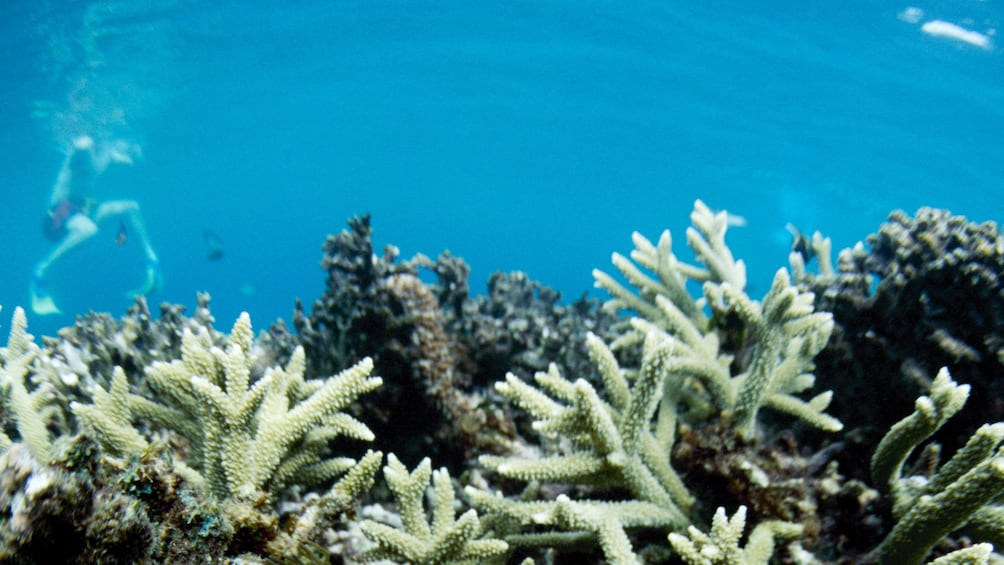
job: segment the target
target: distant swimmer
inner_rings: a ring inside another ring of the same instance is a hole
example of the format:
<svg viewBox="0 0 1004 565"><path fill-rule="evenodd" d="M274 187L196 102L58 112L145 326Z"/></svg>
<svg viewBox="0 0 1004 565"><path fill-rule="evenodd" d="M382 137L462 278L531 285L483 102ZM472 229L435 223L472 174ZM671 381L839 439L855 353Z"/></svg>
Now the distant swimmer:
<svg viewBox="0 0 1004 565"><path fill-rule="evenodd" d="M816 252L812 245L811 239L800 231L797 227L790 223L786 224L787 231L792 235L791 251L800 254L805 264L810 262L815 257Z"/></svg>
<svg viewBox="0 0 1004 565"><path fill-rule="evenodd" d="M203 235L204 241L207 247L206 255L206 259L212 261L220 260L224 256L223 247L223 242L221 237L213 231L209 229L205 229Z"/></svg>
<svg viewBox="0 0 1004 565"><path fill-rule="evenodd" d="M99 202L93 198L92 193L98 178L111 163L132 164L134 158L139 156L140 146L121 140L97 141L85 135L74 140L64 161L51 194L49 208L43 223L43 235L54 243L54 248L34 267L30 288L32 310L40 316L61 313L48 289L46 277L48 271L55 261L95 235L101 225L114 218L120 219L116 242L123 246L130 234L136 238L146 258L145 279L143 284L130 294L139 296L148 294L158 289L163 284L158 258L149 242L137 202L129 199Z"/></svg>

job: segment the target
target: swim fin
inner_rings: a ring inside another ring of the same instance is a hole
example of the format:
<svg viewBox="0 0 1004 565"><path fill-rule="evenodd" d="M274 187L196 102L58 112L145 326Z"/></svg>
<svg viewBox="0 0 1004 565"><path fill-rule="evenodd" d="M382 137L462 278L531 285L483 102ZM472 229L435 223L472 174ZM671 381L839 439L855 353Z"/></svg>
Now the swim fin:
<svg viewBox="0 0 1004 565"><path fill-rule="evenodd" d="M36 279L32 281L30 290L31 296L31 306L32 310L35 314L44 316L49 315L60 314L61 312L51 296L47 291L42 281Z"/></svg>

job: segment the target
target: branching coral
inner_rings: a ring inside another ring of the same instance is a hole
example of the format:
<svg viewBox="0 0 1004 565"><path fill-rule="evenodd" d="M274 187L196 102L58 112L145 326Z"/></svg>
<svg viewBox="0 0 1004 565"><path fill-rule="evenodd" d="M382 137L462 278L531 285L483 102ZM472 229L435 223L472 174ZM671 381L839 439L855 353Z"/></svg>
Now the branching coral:
<svg viewBox="0 0 1004 565"><path fill-rule="evenodd" d="M4 412L9 413L22 441L37 460L48 463L52 450L52 441L46 428L48 395L52 386L44 384L30 390L25 380L29 372L29 368L39 349L27 331L27 322L24 310L18 307L13 314L7 346L0 351L0 357L3 361L3 366L0 370L0 395L4 400ZM8 435L0 429L0 453L11 447L11 441Z"/></svg>
<svg viewBox="0 0 1004 565"><path fill-rule="evenodd" d="M833 324L828 313L813 312L813 296L791 286L786 271L779 271L762 305L745 295L745 266L733 258L724 240L727 224L726 213L714 214L698 200L691 218L694 224L686 236L702 267L681 262L672 252L670 234L665 232L656 246L637 233L632 261L616 253L612 260L638 294L600 271L593 272L599 285L614 295L609 308L630 310L638 315L627 320L628 331L612 345L623 352L641 344L640 368L625 369L601 339L591 335L586 339L590 356L601 377L605 394L604 398L583 378L572 382L562 377L553 365L549 372L536 374L537 388L510 374L496 389L533 416L535 429L555 441L558 454L536 459L481 457L482 465L508 478L531 482L579 485L595 496L611 486L627 494L627 500L581 499L563 494L550 501L512 500L471 489L473 503L520 527L535 526L535 533L511 533L503 538L517 547L574 544L595 539L611 563L637 563L628 532L641 528L682 529L691 524L695 501L669 462L679 420L706 420L717 408L745 440L755 439L757 414L763 406L787 413L825 430L841 430L841 423L823 412L831 399L828 391L806 402L795 395L814 385L812 358L826 342ZM688 293L688 281L703 281L704 296L697 300ZM749 358L733 376L734 352L741 352Z"/></svg>
<svg viewBox="0 0 1004 565"><path fill-rule="evenodd" d="M726 212L713 213L698 200L691 216L694 226L687 231L687 240L704 268L681 262L672 251L669 231L663 233L656 247L638 233L634 234L635 250L631 255L633 263L617 253L612 257L615 265L639 293L635 294L601 271L593 271L598 285L612 293L610 307L635 311L639 316L631 321L635 330L614 344L621 348L657 330L675 341L669 370L690 381L689 390L704 389L707 393L680 397L694 410L704 413L703 404L709 403L721 410L733 413L739 433L749 439L755 434L756 414L764 406L796 416L812 425L828 431L840 430L841 423L824 412L832 395L826 391L806 402L795 395L813 386L813 357L823 348L832 330L832 317L827 313L813 311L813 295L793 288L785 270L779 270L762 304L752 301L745 293L745 268L742 262L734 260L723 240L728 226ZM722 350L726 340L735 351L749 350L750 361L733 376L734 354ZM688 280L703 281L704 298L694 299L686 289ZM739 328L724 327L726 320L737 320ZM714 315L710 320L702 310L709 305ZM643 272L639 265L651 271L654 277Z"/></svg>
<svg viewBox="0 0 1004 565"><path fill-rule="evenodd" d="M776 538L787 539L798 537L803 532L803 526L789 522L771 521L762 522L756 526L750 534L745 547L740 547L739 542L744 532L746 521L746 506L740 506L731 518L727 517L724 508L719 507L713 518L710 532L706 534L694 527L688 528L688 536L675 533L670 533L668 539L673 548L690 565L766 565L773 553Z"/></svg>
<svg viewBox="0 0 1004 565"><path fill-rule="evenodd" d="M801 292L791 285L784 269L777 272L771 287L761 306L727 283L718 286L708 285L705 292L724 308L732 309L746 325L755 342L752 348L752 361L747 370L728 381L735 393L733 407L739 434L750 439L755 432L756 416L759 409L764 406L793 415L810 424L828 431L838 431L843 428L840 422L824 412L832 397L832 392L828 391L819 394L806 402L794 395L814 386L815 378L810 372L813 368L812 359L824 346L832 330L832 318L829 313L813 312L813 294Z"/></svg>
<svg viewBox="0 0 1004 565"><path fill-rule="evenodd" d="M371 377L372 363L368 358L330 379L303 381L304 362L302 349L297 349L286 368L271 367L259 381L250 383L250 372L255 363L250 319L243 313L234 325L225 350L213 345L207 333L184 331L181 360L153 363L146 371L149 384L160 394L163 405L131 392L121 370L116 371L109 392L96 392L94 405L75 404L71 406L83 424L112 452L129 453L145 448L146 440L130 426L132 418L140 418L183 434L190 442L188 463L199 470L192 475L204 479L211 493L220 499L251 489L267 489L275 494L291 482L315 483L345 472L356 463L350 458L324 458L323 451L330 440L340 435L372 441L372 432L363 424L342 411L351 401L381 385L380 377Z"/></svg>
<svg viewBox="0 0 1004 565"><path fill-rule="evenodd" d="M962 408L969 394L969 387L953 382L946 369L942 369L932 384L930 395L917 398L914 412L892 427L880 443L872 459L872 472L874 481L889 491L893 499L893 513L899 521L877 550L881 563L889 565L907 565L920 563L938 541L950 532L971 524L971 529L979 538L1004 545L1004 508L993 503L1004 491L1004 456L1000 453L1004 442L1004 423L983 426L973 434L967 443L931 477L915 476L902 477L902 467L912 451Z"/></svg>
<svg viewBox="0 0 1004 565"><path fill-rule="evenodd" d="M471 508L457 519L454 508L455 494L449 474L444 468L432 472L430 460L426 457L412 473L393 455L389 453L384 475L398 503L401 522L400 529L370 520L362 523L362 532L377 545L367 554L368 559L391 559L432 565L451 564L504 563L509 551L509 545L502 540L486 537L476 511ZM431 506L431 522L427 520L422 500L431 476L433 484L430 500Z"/></svg>
<svg viewBox="0 0 1004 565"><path fill-rule="evenodd" d="M646 343L642 367L634 381L629 382L608 348L594 335L586 340L605 384L608 398L604 401L590 384L581 378L572 383L561 376L553 364L549 372L536 374L538 389L509 374L506 382L497 384L497 390L535 417L534 427L550 439L567 441L566 453L533 460L484 456L481 464L503 476L520 480L620 488L629 493L632 500L573 500L563 495L552 501L514 501L473 489L467 489L475 505L522 525L543 528L542 533L505 537L514 545L539 546L560 542L577 543L585 539L596 539L611 563L634 563L638 561L625 531L641 527L673 529L689 525L687 513L694 501L668 462L675 426L673 389L665 385L671 344L652 333ZM565 534L556 537L555 530Z"/></svg>

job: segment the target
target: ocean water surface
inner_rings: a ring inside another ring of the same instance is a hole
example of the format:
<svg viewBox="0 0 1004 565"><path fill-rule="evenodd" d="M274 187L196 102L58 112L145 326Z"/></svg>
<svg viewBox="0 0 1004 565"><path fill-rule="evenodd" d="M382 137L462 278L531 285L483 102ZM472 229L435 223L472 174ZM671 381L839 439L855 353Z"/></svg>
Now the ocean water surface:
<svg viewBox="0 0 1004 565"><path fill-rule="evenodd" d="M372 212L376 245L397 244L404 257L450 251L471 263L473 291L482 293L491 272L521 270L573 299L591 290L591 268L608 268L611 251L629 252L634 229L654 239L668 227L681 255L693 200L745 217L746 225L729 230L729 244L748 264L752 296L763 294L775 269L786 264L790 240L785 223L830 235L839 250L871 234L893 208L944 207L979 221L1004 219L1004 37L998 34L1004 14L1001 0L907 3L854 0L844 2L606 1L503 2L345 1L9 1L0 6L0 185L3 195L0 294L4 327L14 306L27 306L31 270L50 248L39 229L68 143L78 135L127 140L143 148L133 166L113 165L97 181L102 198L137 200L165 277L150 301L194 304L197 291L208 291L221 328L246 309L258 329L290 314L296 297L308 303L323 292L320 245L353 215ZM48 283L63 314L28 317L34 334L51 334L88 309L121 315L131 302L126 293L142 281L144 260L134 233L121 238L117 219L49 270ZM222 244L222 258L210 260L207 231Z"/></svg>

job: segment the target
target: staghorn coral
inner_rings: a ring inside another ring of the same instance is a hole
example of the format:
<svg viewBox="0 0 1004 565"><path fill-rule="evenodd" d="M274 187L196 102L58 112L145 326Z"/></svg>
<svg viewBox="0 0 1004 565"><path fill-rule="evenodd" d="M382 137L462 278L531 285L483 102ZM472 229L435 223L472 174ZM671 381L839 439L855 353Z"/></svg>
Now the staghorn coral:
<svg viewBox="0 0 1004 565"><path fill-rule="evenodd" d="M50 397L53 386L44 384L29 390L30 384L26 382L31 363L37 355L39 348L33 341L33 337L27 333L27 320L23 310L19 306L13 313L7 346L0 351L3 365L0 369L0 393L3 399L3 417L1 421L5 427L12 426L16 429L20 438L34 457L46 463L52 454L52 439L46 425L51 409ZM12 442L9 436L0 429L0 452L10 448Z"/></svg>
<svg viewBox="0 0 1004 565"><path fill-rule="evenodd" d="M156 362L145 370L150 383L166 401L163 405L131 392L122 370L116 370L110 390L96 392L94 405L75 403L71 406L85 428L114 453L134 453L147 448L147 440L132 427L131 419L139 417L181 434L190 442L188 457L191 479L205 482L209 491L220 500L250 490L267 489L275 494L292 482L316 483L345 472L357 463L349 458L325 458L322 453L330 440L340 435L372 441L372 432L363 424L341 411L357 397L381 385L380 377L369 377L373 365L369 358L327 380L303 381L304 362L302 349L297 349L286 368L272 367L253 385L249 379L255 360L252 350L253 339L249 317L243 313L235 323L224 350L214 346L208 332L184 332L181 359L170 363Z"/></svg>
<svg viewBox="0 0 1004 565"><path fill-rule="evenodd" d="M775 538L788 539L796 538L802 533L803 527L790 522L768 521L759 523L750 533L745 547L740 547L739 542L744 532L746 521L746 506L740 506L731 518L726 517L725 508L719 507L713 517L710 531L707 535L694 527L688 528L688 536L670 532L668 539L675 551L690 565L766 565L774 551Z"/></svg>
<svg viewBox="0 0 1004 565"><path fill-rule="evenodd" d="M956 454L931 476L903 476L903 466L910 453L963 407L970 393L969 386L955 383L943 368L932 383L930 395L917 398L914 412L894 425L881 441L873 456L871 464L873 481L891 494L896 525L876 550L881 563L885 565L909 565L921 563L937 542L951 532L967 526L979 538L1004 546L1004 508L994 503L1004 491L1004 456L1000 453L1004 442L1004 423L982 426Z"/></svg>
<svg viewBox="0 0 1004 565"><path fill-rule="evenodd" d="M824 393L806 402L794 395L813 386L812 358L826 342L833 324L827 313L813 312L812 295L792 287L784 270L779 271L762 305L744 294L745 272L743 262L734 260L723 240L728 222L725 213L714 214L698 200L687 239L704 268L683 263L672 252L669 232L665 232L656 247L637 233L631 261L615 253L613 263L638 291L637 295L603 272L593 271L598 285L611 292L610 310L632 310L637 316L626 319L624 334L609 348L593 334L586 338L590 356L602 379L605 399L583 378L569 383L552 364L551 371L535 375L539 390L510 374L496 389L534 417L534 428L552 438L563 438L554 448L561 454L536 459L481 457L482 464L502 476L523 481L583 486L587 495L601 495L609 488L619 489L626 500L580 499L564 494L552 500L511 500L473 489L468 492L475 504L510 525L504 539L515 546L571 545L594 539L612 563L636 563L640 558L633 548L628 532L642 528L683 529L696 517L696 501L669 462L679 423L698 423L706 431L714 413L722 413L719 421L747 443L757 439L757 413L767 406L829 431L841 430L841 423L824 412L832 393ZM631 364L638 343L642 343L639 369L625 369L613 352L618 349ZM688 280L704 281L704 298L694 299L686 289ZM746 468L739 472L754 481L754 469ZM529 534L518 531L532 524L538 531ZM804 485L799 489L811 496L816 491ZM639 266L651 270L655 276L646 275Z"/></svg>
<svg viewBox="0 0 1004 565"><path fill-rule="evenodd" d="M481 464L503 476L524 481L592 486L622 489L630 495L628 501L606 498L572 499L564 494L551 501L513 500L472 488L467 491L474 505L522 527L533 526L537 531L503 536L510 545L534 547L576 544L590 540L599 544L610 563L640 563L626 532L640 528L679 529L691 523L687 515L695 500L669 465L669 451L675 433L674 392L665 385L671 345L653 332L646 341L643 364L636 379L630 384L608 348L594 335L586 340L607 389L607 399L603 401L592 386L582 378L572 382L562 378L553 364L548 372L535 375L539 390L511 374L496 389L534 417L534 428L555 442L562 453L537 459L525 459L482 456ZM654 416L657 422L653 430L651 424Z"/></svg>
<svg viewBox="0 0 1004 565"><path fill-rule="evenodd" d="M762 304L752 301L745 293L745 268L743 262L734 260L724 241L727 225L726 212L713 213L698 199L691 216L694 226L688 229L686 239L704 268L681 262L672 251L669 231L663 233L657 246L636 232L633 237L636 248L631 255L633 262L615 252L612 262L638 291L636 295L603 271L593 270L597 285L612 294L609 308L636 312L629 331L613 345L617 348L626 348L654 330L672 339L674 344L670 371L685 380L679 386L689 392L680 396L694 419L703 419L712 408L731 414L740 435L752 440L756 430L756 417L762 406L787 413L825 431L839 431L843 424L824 412L833 395L826 391L805 402L795 395L814 386L813 358L825 345L832 329L831 314L813 311L813 295L792 287L785 269L779 270ZM703 281L704 298L695 299L687 292L687 281ZM713 311L711 319L702 311L706 305ZM649 269L654 276L644 273L639 266Z"/></svg>
<svg viewBox="0 0 1004 565"><path fill-rule="evenodd" d="M433 565L448 564L504 563L509 551L508 545L503 541L486 537L476 510L470 509L457 519L454 508L455 492L446 468L432 471L430 459L425 458L412 473L391 453L383 473L398 503L401 524L398 529L369 519L361 524L362 532L377 545L367 553L367 559L389 559ZM430 500L431 521L427 520L423 505L423 498L431 476L433 485Z"/></svg>

